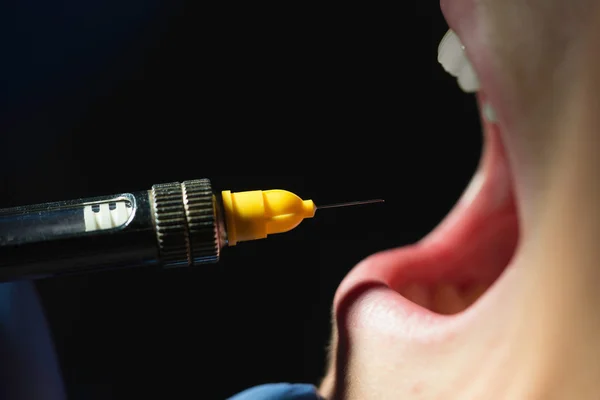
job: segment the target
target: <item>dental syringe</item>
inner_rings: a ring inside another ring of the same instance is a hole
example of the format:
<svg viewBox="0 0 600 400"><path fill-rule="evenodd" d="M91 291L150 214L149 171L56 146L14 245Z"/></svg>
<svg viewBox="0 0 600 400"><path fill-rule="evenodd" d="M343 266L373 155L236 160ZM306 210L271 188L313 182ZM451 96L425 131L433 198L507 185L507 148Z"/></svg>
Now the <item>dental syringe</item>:
<svg viewBox="0 0 600 400"><path fill-rule="evenodd" d="M270 235L290 231L307 218L312 218L319 209L383 202L383 199L335 204L317 207L312 200L304 200L291 192L283 190L262 190L238 192L224 191L216 195L208 178L188 181L154 185L150 190L28 206L0 209L0 281L30 279L100 270L150 265L168 267L194 266L218 262L222 249L236 245L241 242L266 238Z"/></svg>

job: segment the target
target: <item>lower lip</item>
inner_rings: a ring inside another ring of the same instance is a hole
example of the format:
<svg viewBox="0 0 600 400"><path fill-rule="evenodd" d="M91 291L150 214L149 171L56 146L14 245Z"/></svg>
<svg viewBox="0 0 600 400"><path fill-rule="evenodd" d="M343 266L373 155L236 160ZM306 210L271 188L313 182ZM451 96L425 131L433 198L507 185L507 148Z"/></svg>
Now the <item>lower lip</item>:
<svg viewBox="0 0 600 400"><path fill-rule="evenodd" d="M343 313L347 316L345 321L346 329L353 331L358 329L362 331L366 329L376 331L378 335L385 335L395 338L401 338L426 344L434 342L442 342L452 335L453 330L450 325L456 322L456 316L448 317L432 313L425 309L418 306L402 297L390 288L383 286L373 286L369 288L363 288L361 293L357 293L358 298L353 303L350 309Z"/></svg>
<svg viewBox="0 0 600 400"><path fill-rule="evenodd" d="M406 299L393 289L393 275L397 275L402 267L398 265L397 260L402 259L410 262L411 258L420 256L421 250L414 246L387 251L374 256L364 261L353 270L344 281L338 290L334 307L337 321L340 326L339 332L372 331L398 339L403 338L408 341L419 342L426 344L445 341L457 332L471 313L471 307L461 314L450 316L446 316L431 312Z"/></svg>
<svg viewBox="0 0 600 400"><path fill-rule="evenodd" d="M403 342L412 346L428 346L447 343L453 339L467 335L471 332L479 332L486 327L497 325L508 308L509 313L515 310L506 301L512 297L510 293L519 277L520 268L516 268L515 262L511 262L501 276L478 301L459 314L447 316L434 313L411 302L384 284L376 282L357 284L349 290L353 293L337 303L336 315L338 338L347 343L349 338L355 334L366 335L380 341L389 340L393 343ZM496 313L489 313L490 309L501 310Z"/></svg>

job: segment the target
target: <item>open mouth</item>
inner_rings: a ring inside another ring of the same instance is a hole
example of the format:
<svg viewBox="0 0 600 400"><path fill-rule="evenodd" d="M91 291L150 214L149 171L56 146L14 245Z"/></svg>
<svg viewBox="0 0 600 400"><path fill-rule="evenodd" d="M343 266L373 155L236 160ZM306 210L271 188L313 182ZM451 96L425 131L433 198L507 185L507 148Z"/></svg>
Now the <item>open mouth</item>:
<svg viewBox="0 0 600 400"><path fill-rule="evenodd" d="M460 87L467 93L476 93L482 120L484 147L479 167L470 185L452 211L437 228L416 244L380 253L365 260L348 275L338 290L334 304L336 315L350 325L377 326L385 330L396 329L413 337L431 331L433 325L437 334L445 330L439 326L449 322L455 322L500 283L504 274L511 269L511 263L519 243L519 226L518 209L514 194L512 174L500 129L496 123L494 111L487 101L474 70L464 53L464 48L456 35L450 30L440 45L439 60L446 71L457 78ZM390 318L402 320L399 324L390 323Z"/></svg>

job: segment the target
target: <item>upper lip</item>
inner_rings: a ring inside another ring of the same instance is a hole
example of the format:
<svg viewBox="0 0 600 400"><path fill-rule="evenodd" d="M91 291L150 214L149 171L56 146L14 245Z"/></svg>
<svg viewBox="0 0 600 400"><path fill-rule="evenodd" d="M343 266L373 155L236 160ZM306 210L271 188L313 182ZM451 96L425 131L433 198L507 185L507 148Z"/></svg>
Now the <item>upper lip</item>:
<svg viewBox="0 0 600 400"><path fill-rule="evenodd" d="M485 93L486 101L492 105L498 120L498 124L504 127L503 131L508 129L507 125L509 122L508 110L504 107L506 104L502 98L503 94L502 87L496 80L496 74L494 70L494 58L486 44L482 19L477 17L476 12L477 2L474 0L441 0L440 5L444 16L450 28L457 34L465 48L464 50L467 55L470 62L476 72L481 88L481 92Z"/></svg>
<svg viewBox="0 0 600 400"><path fill-rule="evenodd" d="M476 3L472 0L440 0L440 6L443 14L450 28L456 32L461 33L462 29L465 25L464 22L468 22L468 18L473 11Z"/></svg>

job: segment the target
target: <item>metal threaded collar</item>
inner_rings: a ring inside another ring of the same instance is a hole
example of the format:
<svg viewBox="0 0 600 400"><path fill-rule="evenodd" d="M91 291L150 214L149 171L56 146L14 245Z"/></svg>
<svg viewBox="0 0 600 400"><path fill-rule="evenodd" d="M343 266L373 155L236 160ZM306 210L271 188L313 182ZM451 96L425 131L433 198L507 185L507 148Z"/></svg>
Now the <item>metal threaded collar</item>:
<svg viewBox="0 0 600 400"><path fill-rule="evenodd" d="M154 185L151 190L154 220L161 262L165 267L188 266L218 262L220 249L218 238L217 220L215 208L215 201L210 180L206 179L193 180Z"/></svg>

